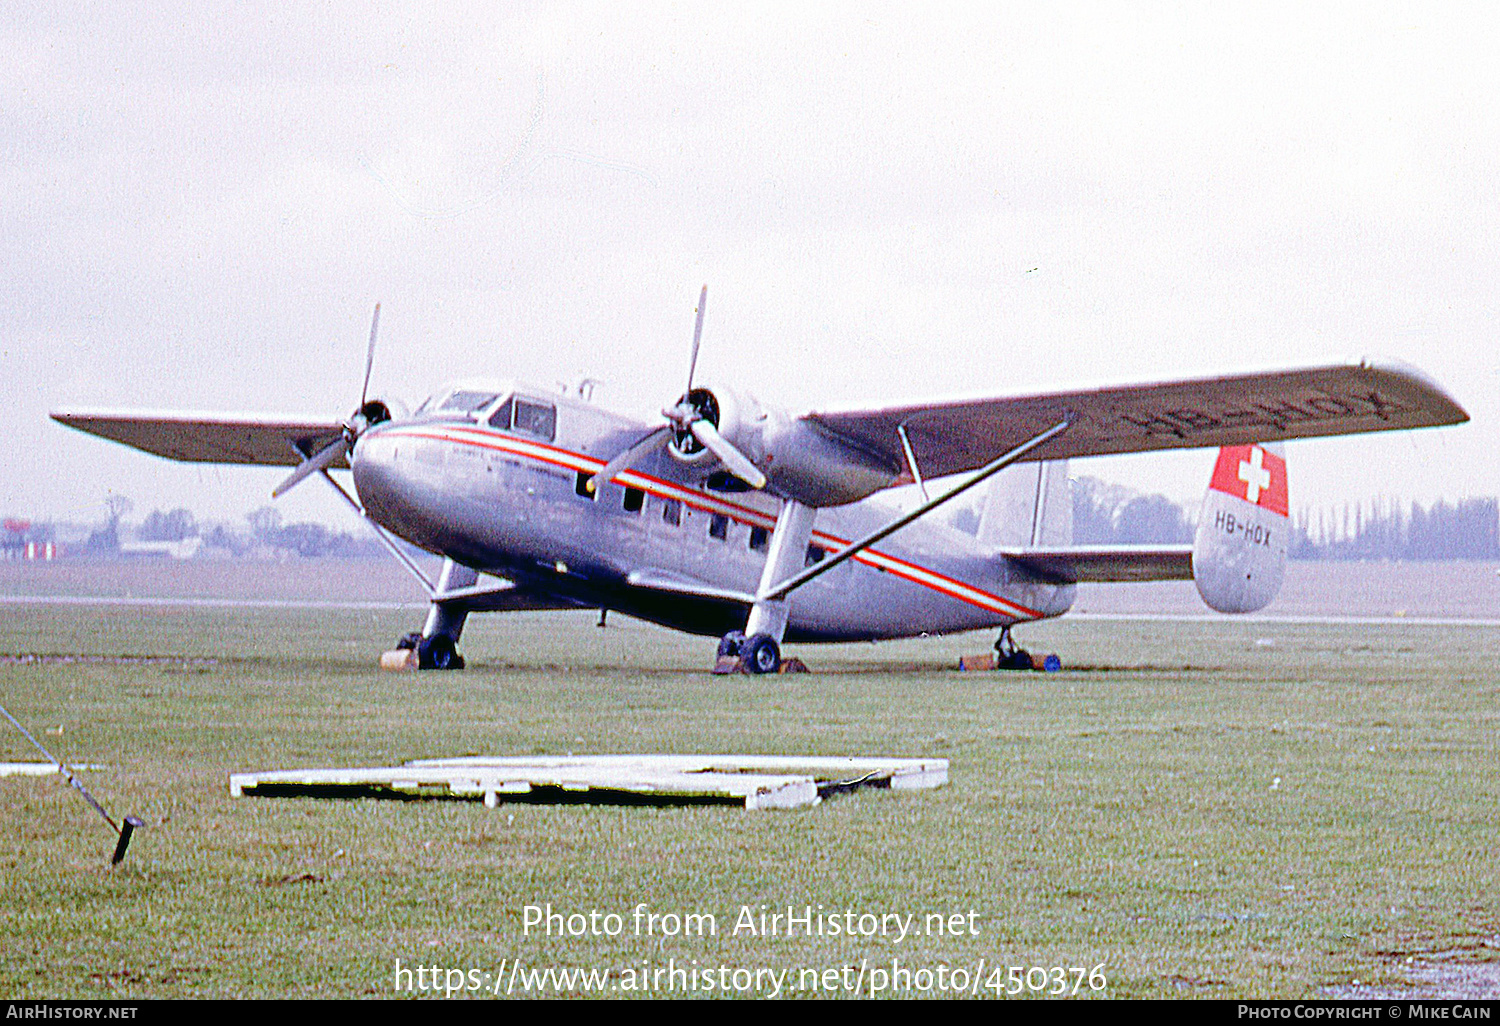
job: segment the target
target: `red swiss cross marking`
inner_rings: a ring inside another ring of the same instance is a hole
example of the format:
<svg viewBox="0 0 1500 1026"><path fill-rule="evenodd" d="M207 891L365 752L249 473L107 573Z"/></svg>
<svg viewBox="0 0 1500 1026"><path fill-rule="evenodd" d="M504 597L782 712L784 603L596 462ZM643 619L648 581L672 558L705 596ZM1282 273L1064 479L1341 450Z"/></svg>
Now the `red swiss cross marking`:
<svg viewBox="0 0 1500 1026"><path fill-rule="evenodd" d="M1284 516L1288 515L1288 497L1285 462L1281 457L1259 445L1221 447L1210 485L1212 489L1231 495Z"/></svg>

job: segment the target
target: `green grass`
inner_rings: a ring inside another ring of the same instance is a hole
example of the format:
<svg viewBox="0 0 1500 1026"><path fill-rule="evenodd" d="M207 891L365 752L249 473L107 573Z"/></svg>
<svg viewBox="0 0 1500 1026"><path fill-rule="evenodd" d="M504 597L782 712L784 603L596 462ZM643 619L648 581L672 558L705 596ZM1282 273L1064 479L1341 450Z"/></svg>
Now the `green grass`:
<svg viewBox="0 0 1500 1026"><path fill-rule="evenodd" d="M620 968L668 962L798 971L860 964L1105 966L1109 997L1315 997L1328 984L1395 979L1400 955L1472 947L1500 932L1499 629L1476 627L1066 621L1027 628L1021 640L1078 668L1057 675L961 674L948 669L959 654L987 649L989 635L875 646L805 647L810 676L713 678L702 672L712 645L615 618L600 632L586 614L476 618L463 645L472 669L449 675L380 674L375 651L412 624L414 613L7 606L0 630L0 653L175 656L166 662L92 660L0 664L0 700L63 759L102 765L80 776L113 814L145 818L124 866L105 866L115 838L58 778L0 778L0 997L391 996L395 963L496 971L517 956L532 966ZM629 751L929 755L951 759L951 784L937 792L858 794L796 812L463 804L228 798L227 774L239 770L379 764L427 756ZM905 941L730 936L741 905L883 913L978 913L979 937L910 937ZM560 912L618 912L628 927L619 938L522 936L522 907L550 902ZM631 935L629 913L641 901L659 912L716 914L718 937L641 938ZM4 725L0 761L35 758L22 737Z"/></svg>

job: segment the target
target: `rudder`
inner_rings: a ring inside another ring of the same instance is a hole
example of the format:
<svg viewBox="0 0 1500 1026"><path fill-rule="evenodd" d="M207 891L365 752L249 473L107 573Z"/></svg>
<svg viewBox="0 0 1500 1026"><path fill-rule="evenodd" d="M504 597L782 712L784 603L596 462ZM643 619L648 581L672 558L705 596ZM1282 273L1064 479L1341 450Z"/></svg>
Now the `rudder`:
<svg viewBox="0 0 1500 1026"><path fill-rule="evenodd" d="M1283 446L1279 443L1220 448L1210 484L1203 501L1193 547L1193 574L1200 596L1212 608L1223 613L1245 613L1261 609L1277 595L1283 581L1290 533L1286 465Z"/></svg>

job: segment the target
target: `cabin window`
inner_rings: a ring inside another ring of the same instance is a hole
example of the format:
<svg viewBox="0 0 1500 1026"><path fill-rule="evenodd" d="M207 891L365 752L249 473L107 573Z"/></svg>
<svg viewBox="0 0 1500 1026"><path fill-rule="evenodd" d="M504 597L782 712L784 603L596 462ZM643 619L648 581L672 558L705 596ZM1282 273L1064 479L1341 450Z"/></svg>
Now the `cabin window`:
<svg viewBox="0 0 1500 1026"><path fill-rule="evenodd" d="M680 501L673 499L666 499L662 505L662 518L665 523L674 526L680 526L682 506Z"/></svg>
<svg viewBox="0 0 1500 1026"><path fill-rule="evenodd" d="M728 517L722 514L713 514L710 521L709 530L709 535L714 538L722 541L727 539L729 521Z"/></svg>
<svg viewBox="0 0 1500 1026"><path fill-rule="evenodd" d="M823 547L816 545L809 545L806 551L805 562L805 566L810 567L822 561L826 555L826 551Z"/></svg>
<svg viewBox="0 0 1500 1026"><path fill-rule="evenodd" d="M768 544L769 532L764 527L754 526L750 529L748 545L751 550L760 551L766 551Z"/></svg>
<svg viewBox="0 0 1500 1026"><path fill-rule="evenodd" d="M581 497L592 500L596 499L597 493L589 487L589 483L594 473L586 470L576 472L575 481L575 493Z"/></svg>
<svg viewBox="0 0 1500 1026"><path fill-rule="evenodd" d="M627 486L624 491L622 504L625 511L633 513L641 513L644 503L644 492L640 489Z"/></svg>
<svg viewBox="0 0 1500 1026"><path fill-rule="evenodd" d="M534 402L518 398L515 403L514 426L515 430L533 435L550 442L554 439L556 426L556 410L552 404Z"/></svg>

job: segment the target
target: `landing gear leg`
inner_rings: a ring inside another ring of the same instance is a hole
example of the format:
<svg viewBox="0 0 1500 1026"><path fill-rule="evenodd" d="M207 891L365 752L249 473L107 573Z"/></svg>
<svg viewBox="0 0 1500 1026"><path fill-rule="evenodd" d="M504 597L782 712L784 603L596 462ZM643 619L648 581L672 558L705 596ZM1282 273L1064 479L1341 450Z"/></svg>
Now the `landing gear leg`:
<svg viewBox="0 0 1500 1026"><path fill-rule="evenodd" d="M456 649L468 616L468 608L457 602L432 602L422 631L406 634L397 644L397 650L414 650L417 657L417 668L425 670L456 670L465 668L465 661ZM472 586L478 581L478 573L473 568L445 559L437 590L439 594Z"/></svg>
<svg viewBox="0 0 1500 1026"><path fill-rule="evenodd" d="M1058 655L1051 654L1038 658L1016 644L1011 634L1011 625L1004 625L994 647L996 655L995 669L1024 670L1042 670L1048 672L1057 672L1062 668Z"/></svg>
<svg viewBox="0 0 1500 1026"><path fill-rule="evenodd" d="M781 668L782 660L779 646L785 632L790 612L788 599L758 599L751 607L744 632L730 632L721 642L714 672L777 673ZM802 568L817 509L788 499L783 505L769 543L758 593L762 596Z"/></svg>
<svg viewBox="0 0 1500 1026"><path fill-rule="evenodd" d="M1001 632L994 646L996 653L996 669L1033 669L1030 653L1017 646L1011 634L1011 625L1002 626Z"/></svg>

